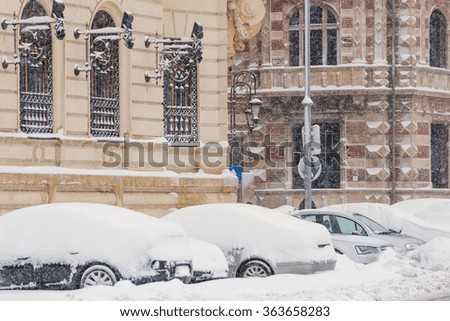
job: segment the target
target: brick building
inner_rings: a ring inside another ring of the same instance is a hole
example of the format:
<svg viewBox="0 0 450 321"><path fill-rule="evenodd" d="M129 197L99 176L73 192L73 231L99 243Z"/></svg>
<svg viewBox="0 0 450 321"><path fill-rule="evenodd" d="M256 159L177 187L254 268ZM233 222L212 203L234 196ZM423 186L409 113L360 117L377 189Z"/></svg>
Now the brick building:
<svg viewBox="0 0 450 321"><path fill-rule="evenodd" d="M313 123L321 127L321 175L313 183L313 199L317 206L345 202L376 202L389 203L411 198L449 196L448 127L450 123L450 101L449 42L450 4L443 0L333 0L327 1L311 0L311 32L312 98L314 102L312 113ZM244 181L244 200L273 207L285 204L298 205L303 198L303 181L299 175L296 165L303 154L301 129L303 122L304 69L303 40L304 2L297 0L267 0L259 34L245 42L245 49L234 54L230 70L231 76L241 69L251 69L259 78L259 87L257 94L264 102L258 126L250 136L245 129L244 118L238 106L237 142L252 142L249 149L244 143L243 158L234 160L235 164L242 161L246 173Z"/></svg>

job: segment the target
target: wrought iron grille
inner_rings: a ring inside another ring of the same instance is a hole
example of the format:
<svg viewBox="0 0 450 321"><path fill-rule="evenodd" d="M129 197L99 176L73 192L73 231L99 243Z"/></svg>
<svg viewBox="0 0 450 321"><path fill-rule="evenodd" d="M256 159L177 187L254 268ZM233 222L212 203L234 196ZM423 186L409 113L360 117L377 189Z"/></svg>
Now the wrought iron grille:
<svg viewBox="0 0 450 321"><path fill-rule="evenodd" d="M52 37L50 27L34 28L30 28L25 25L21 25L20 30L19 46L26 49L21 51L20 68L20 129L25 133L51 133L53 130L53 90L52 67ZM29 1L25 7L21 18L25 19L37 16L46 16L45 9L36 1Z"/></svg>
<svg viewBox="0 0 450 321"><path fill-rule="evenodd" d="M154 75L146 71L145 78L147 82L154 78L158 82L159 78L163 78L163 114L164 118L163 123L164 136L173 145L177 145L190 146L198 144L198 91L197 87L198 79L198 63L201 63L203 50L201 43L203 36L203 27L198 23L194 23L191 39L158 39L158 34L153 41L148 37L146 37L145 44L147 48L153 43L156 49L156 69ZM159 53L159 44L163 44L163 49Z"/></svg>
<svg viewBox="0 0 450 321"><path fill-rule="evenodd" d="M197 131L198 133L197 122L197 67L196 63L191 63L189 55L177 57L179 60L172 64L171 68L164 71L164 96L163 100L164 112L164 133L166 138L169 142L183 144L192 144L198 142ZM165 59L173 59L171 58L165 57Z"/></svg>
<svg viewBox="0 0 450 321"><path fill-rule="evenodd" d="M120 134L119 77L119 54L118 41L110 41L110 39L105 39L105 34L91 34L91 46L92 68L90 78L90 130L92 135L98 137L118 137ZM108 27L116 27L112 18L106 11L99 11L95 16L92 25L92 30Z"/></svg>

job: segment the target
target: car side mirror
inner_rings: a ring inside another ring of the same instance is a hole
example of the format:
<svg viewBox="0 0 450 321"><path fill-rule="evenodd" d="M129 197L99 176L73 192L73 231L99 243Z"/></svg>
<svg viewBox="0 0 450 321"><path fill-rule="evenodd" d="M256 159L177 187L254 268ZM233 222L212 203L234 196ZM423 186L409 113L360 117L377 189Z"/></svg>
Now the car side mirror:
<svg viewBox="0 0 450 321"><path fill-rule="evenodd" d="M362 233L358 231L357 232L356 230L352 232L352 235L355 235L362 236Z"/></svg>

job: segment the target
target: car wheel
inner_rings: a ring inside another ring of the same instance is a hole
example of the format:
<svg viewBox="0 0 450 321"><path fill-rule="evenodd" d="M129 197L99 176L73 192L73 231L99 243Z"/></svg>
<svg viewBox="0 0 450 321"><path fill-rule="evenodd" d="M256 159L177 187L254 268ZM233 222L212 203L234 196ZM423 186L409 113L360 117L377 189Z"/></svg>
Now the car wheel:
<svg viewBox="0 0 450 321"><path fill-rule="evenodd" d="M101 285L108 286L113 286L117 281L115 274L110 268L104 265L93 265L86 269L83 273L80 280L80 288L91 286Z"/></svg>
<svg viewBox="0 0 450 321"><path fill-rule="evenodd" d="M247 278L252 277L266 277L272 275L273 273L270 268L265 262L253 260L254 261L249 261L243 264L238 270L237 277Z"/></svg>

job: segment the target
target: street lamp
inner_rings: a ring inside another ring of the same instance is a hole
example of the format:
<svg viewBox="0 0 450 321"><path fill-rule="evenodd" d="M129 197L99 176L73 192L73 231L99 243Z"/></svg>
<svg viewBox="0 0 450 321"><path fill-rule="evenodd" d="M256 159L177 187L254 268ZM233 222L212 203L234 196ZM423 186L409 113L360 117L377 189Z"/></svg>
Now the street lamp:
<svg viewBox="0 0 450 321"><path fill-rule="evenodd" d="M229 94L229 101L228 99L230 114L230 133L232 137L236 137L236 106L240 100L247 104L247 108L245 110L245 114L248 130L250 134L256 128L259 121L259 115L262 105L262 101L255 97L258 80L254 72L247 70L241 70L234 75Z"/></svg>

